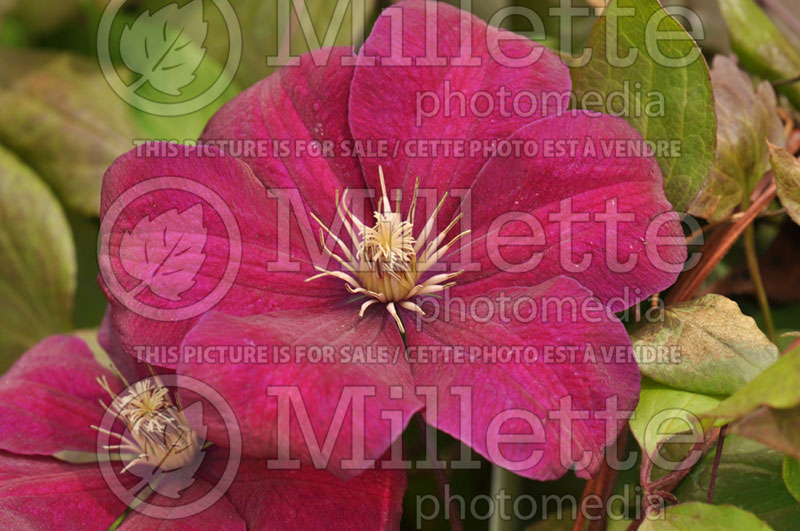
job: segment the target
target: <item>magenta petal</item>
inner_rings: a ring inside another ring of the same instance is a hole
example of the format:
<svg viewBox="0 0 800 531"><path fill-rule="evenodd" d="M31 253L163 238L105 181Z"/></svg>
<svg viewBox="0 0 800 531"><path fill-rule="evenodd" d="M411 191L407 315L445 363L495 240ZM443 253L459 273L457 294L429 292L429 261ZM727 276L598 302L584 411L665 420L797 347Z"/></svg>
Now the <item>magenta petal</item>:
<svg viewBox="0 0 800 531"><path fill-rule="evenodd" d="M236 478L226 495L246 521L248 529L258 529L282 531L301 530L395 530L399 528L402 511L402 501L406 486L406 473L401 470L381 470L367 471L357 477L346 480L339 479L324 471L318 471L305 468L296 471L278 470L268 470L264 460L249 459L242 462Z"/></svg>
<svg viewBox="0 0 800 531"><path fill-rule="evenodd" d="M565 110L571 85L568 69L555 54L539 44L510 32L489 26L480 19L447 4L414 0L399 2L383 11L360 52L351 90L350 109L350 126L355 139L375 147L388 142L385 152L361 158L365 178L371 187L379 189L377 165L383 165L388 188L402 188L404 203L407 208L416 177L420 177L420 187L437 189L439 199L445 191L468 187L486 160L482 149L472 154L426 154L415 151L427 141L454 141L483 146L505 138L521 126ZM530 63L523 67L514 66L514 61L530 56ZM444 60L445 64L433 64L433 55ZM445 206L442 219L447 219L451 206ZM478 64L466 63L471 56ZM546 93L553 95L544 102Z"/></svg>
<svg viewBox="0 0 800 531"><path fill-rule="evenodd" d="M96 432L89 426L99 424L105 412L98 400L107 402L111 399L95 380L104 376L115 391L122 389L113 375L98 364L86 344L78 338L67 336L52 336L45 339L23 355L0 379L0 449L26 455L50 455L66 450L96 453Z"/></svg>
<svg viewBox="0 0 800 531"><path fill-rule="evenodd" d="M328 463L324 456L313 465L326 468L342 477L357 475L366 467L342 462L353 457L353 440L361 441L358 431L364 430L364 456L369 460L377 459L384 453L411 417L421 406L413 391L411 373L405 359L403 346L395 325L383 310L367 312L363 319L358 316L357 306L339 306L317 311L278 312L246 318L239 318L219 313L211 313L202 318L186 337L182 349L187 358L179 365L178 372L205 381L221 394L236 414L242 432L245 456L275 458L278 447L278 426L282 418L291 418L289 434L292 456L305 463L312 463L313 452L303 435L296 414L306 411L317 442L321 450L341 398L346 411ZM261 354L253 353L250 358L230 358L227 363L215 363L219 346L260 348ZM389 421L381 417L384 410L402 413L402 425L391 431ZM224 446L228 439L214 440L216 431L212 425L209 437L211 441ZM279 415L279 402L292 406L286 416ZM296 391L303 404L289 403L290 393ZM209 359L202 359L191 347L203 347ZM364 404L363 417L352 413L362 399ZM358 358L366 355L381 355L371 360ZM350 391L355 397L351 403L346 403Z"/></svg>
<svg viewBox="0 0 800 531"><path fill-rule="evenodd" d="M238 530L243 531L247 528L245 522L231 503L226 497L222 497L212 506L197 514L183 518L165 519L153 518L135 511L130 513L119 528L121 530L137 530L146 529L150 531L195 531ZM190 487L181 493L179 498L174 499L156 493L147 500L148 504L164 507L184 507L200 499L214 487L202 478L195 477Z"/></svg>
<svg viewBox="0 0 800 531"><path fill-rule="evenodd" d="M125 505L111 492L96 465L74 465L47 458L30 458L0 452L0 529L52 529L59 523L68 522L71 528L90 530L106 530L125 509Z"/></svg>
<svg viewBox="0 0 800 531"><path fill-rule="evenodd" d="M344 47L333 47L310 52L298 57L298 65L286 66L245 91L218 111L209 122L201 138L205 141L225 142L221 146L231 145L230 153L246 161L267 188L296 190L313 211L327 221L332 218L334 210L334 194L346 188L364 188L357 156L342 156L342 148L352 144L348 121L348 99L354 67L342 65L349 59L352 63L353 49ZM232 150L239 144L260 146L256 151ZM328 150L314 157L312 141ZM276 149L274 142L283 142L283 147Z"/></svg>
<svg viewBox="0 0 800 531"><path fill-rule="evenodd" d="M101 211L101 283L110 302L114 330L122 348L156 365L174 366L166 356L154 356L146 347L175 347L199 315L211 307L237 315L257 314L276 309L286 309L325 304L327 297L342 293L341 282L327 277L311 284L303 281L315 273L302 238L294 238L290 251L278 247L278 201L268 199L266 190L245 163L210 148L203 150L175 144L151 143L131 151L116 160L104 177ZM289 259L297 270L292 272L286 263Z"/></svg>
<svg viewBox="0 0 800 531"><path fill-rule="evenodd" d="M110 305L107 309L97 335L98 342L105 351L115 368L127 382L131 383L148 378L152 375L151 366L126 353L119 341L113 327L113 321L111 315L111 309Z"/></svg>
<svg viewBox="0 0 800 531"><path fill-rule="evenodd" d="M470 236L472 259L478 265L459 278L458 289L461 294L478 293L505 285L532 285L560 275L572 276L617 311L621 310L673 284L686 259L685 239L676 214L664 196L662 175L655 158L621 150L641 148L642 136L621 119L604 115L590 116L577 110L562 117L547 119L519 130L510 137L540 147L533 157L497 157L487 163L471 188L472 232ZM556 155L552 144L556 138L563 148L572 142L573 155ZM569 227L559 222L560 212L573 213L575 221ZM583 264L584 254L590 261Z"/></svg>
<svg viewBox="0 0 800 531"><path fill-rule="evenodd" d="M637 402L640 377L625 329L588 290L569 278L561 277L534 288L511 288L491 291L465 300L467 312L456 303L450 304L449 319L437 319L423 325L421 331L409 326L408 336L411 352L428 356L411 365L416 385L437 387L437 415L428 404L424 415L429 423L461 440L491 461L526 477L542 480L555 479L574 466L579 477L587 477L597 471L603 456L603 447L614 441ZM571 400L571 410L585 412L586 418L573 420L571 426L550 417L559 412L561 400ZM607 426L596 412L612 410L605 401L610 398L623 414ZM514 443L507 440L507 434L528 435L533 439ZM437 350L442 353L451 355L449 359L431 357ZM566 349L575 349L575 357L568 357ZM560 318L557 308L560 303L564 311ZM535 316L530 313L533 306L539 310ZM549 308L546 319L543 313L545 307Z"/></svg>

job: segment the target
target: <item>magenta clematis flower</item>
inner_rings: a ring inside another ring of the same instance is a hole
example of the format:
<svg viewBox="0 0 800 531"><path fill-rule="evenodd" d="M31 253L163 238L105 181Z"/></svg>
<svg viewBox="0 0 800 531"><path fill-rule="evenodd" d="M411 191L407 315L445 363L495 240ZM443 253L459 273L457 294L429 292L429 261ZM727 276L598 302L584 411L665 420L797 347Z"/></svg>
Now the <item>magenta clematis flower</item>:
<svg viewBox="0 0 800 531"><path fill-rule="evenodd" d="M69 522L71 527L83 529L107 529L122 515L131 501L113 490L96 461L97 431L89 426L100 424L105 414L104 402L126 423L130 433L115 429L123 446L126 436L139 454L125 466L131 470L149 460L166 472L179 469L196 459L200 462L177 490L178 496L157 488L146 502L169 511L185 510L186 515L174 521L143 511L133 511L123 520L120 529L162 528L166 524L176 529L324 529L332 525L344 529L398 529L405 483L404 474L396 471L371 471L345 483L324 471L307 470L285 471L268 470L263 460L242 459L228 489L194 514L190 502L201 501L219 482L227 461L224 450L214 447L202 448L197 429L182 413L172 414L171 399L164 388L143 380L136 384L134 395L123 393L113 402L108 398L126 388L115 374L100 365L82 339L66 336L50 336L28 351L0 379L0 526L4 529L51 529L55 522ZM123 473L123 486L133 490L141 474ZM190 435L184 438L172 437L179 429ZM150 424L166 421L166 425L154 430ZM140 444L146 437L149 444Z"/></svg>
<svg viewBox="0 0 800 531"><path fill-rule="evenodd" d="M443 4L409 0L384 10L354 61L350 48L318 49L245 91L213 116L201 138L215 147L148 144L119 157L104 177L101 216L115 220L107 226L109 259L101 253L102 281L112 307L109 325L124 349L141 360L205 381L226 397L241 423L246 457L273 458L285 451L345 478L361 472L351 465L357 440L363 442L360 456L366 464L385 454L415 412L496 463L531 478L552 479L572 468L586 478L599 468L603 448L613 441L638 397L639 375L625 330L612 314L672 285L687 255L678 218L665 197L660 169L652 157L611 148L641 143L641 136L620 118L567 110L570 79L567 68L547 49ZM117 209L129 191L173 177L200 183L229 208L236 227L233 241L210 199L198 210L196 197L165 186ZM305 406L280 430L284 401L274 389L295 390ZM541 310L554 300L603 310L568 312L569 317L546 317ZM302 422L305 416L316 440L321 442L334 424L340 430L320 459ZM211 309L202 307L203 297L215 294L233 260L237 271ZM143 304L176 311L200 304L199 315L141 312ZM257 346L270 346L267 358L223 356ZM365 386L370 389L341 415L342 398ZM500 359L498 348L538 355ZM133 299L121 296L109 278L126 278L118 283ZM522 152L502 153L499 145L522 146ZM381 347L399 355L367 357ZM564 405L580 413L565 423ZM610 399L622 415L608 417ZM331 354L317 361L307 354L313 351ZM508 319L506 309L527 307ZM626 356L600 355L622 349Z"/></svg>

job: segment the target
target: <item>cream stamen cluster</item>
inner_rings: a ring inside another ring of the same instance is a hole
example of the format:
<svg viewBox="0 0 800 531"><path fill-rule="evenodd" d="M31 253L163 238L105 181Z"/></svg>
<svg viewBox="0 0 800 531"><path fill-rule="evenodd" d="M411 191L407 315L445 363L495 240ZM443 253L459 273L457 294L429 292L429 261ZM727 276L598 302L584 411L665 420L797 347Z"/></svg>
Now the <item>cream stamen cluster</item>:
<svg viewBox="0 0 800 531"><path fill-rule="evenodd" d="M157 377L138 382L124 394L115 396L107 380L99 377L98 382L113 399L107 407L101 400L101 405L115 414L128 428L129 434L122 435L97 426L91 427L120 440L119 444L104 446L108 450L115 450L134 456L123 468L123 472L137 464L146 464L167 471L179 469L193 461L201 446L201 442L196 433L190 426L182 410L175 406L170 399L168 389L161 384Z"/></svg>
<svg viewBox="0 0 800 531"><path fill-rule="evenodd" d="M423 310L411 299L415 297L439 292L455 284L452 279L464 272L436 274L421 282L421 277L435 265L457 241L471 231L462 232L443 245L447 235L461 219L461 213L440 233L433 235L436 217L447 197L446 192L420 232L414 237L414 219L418 193L419 179L415 185L411 204L405 220L399 212L399 200L393 212L387 193L383 171L379 166L379 174L382 194L374 213L375 225L369 227L347 207L347 189L336 200L336 213L355 246L355 253L317 217L313 217L321 227L320 237L324 251L341 265L345 271L314 267L320 273L311 277L307 281L329 276L343 280L348 291L368 298L361 306L359 315L363 316L366 309L374 304L383 303L402 333L404 329L397 306L424 315ZM326 231L341 250L341 256L327 247L324 236Z"/></svg>

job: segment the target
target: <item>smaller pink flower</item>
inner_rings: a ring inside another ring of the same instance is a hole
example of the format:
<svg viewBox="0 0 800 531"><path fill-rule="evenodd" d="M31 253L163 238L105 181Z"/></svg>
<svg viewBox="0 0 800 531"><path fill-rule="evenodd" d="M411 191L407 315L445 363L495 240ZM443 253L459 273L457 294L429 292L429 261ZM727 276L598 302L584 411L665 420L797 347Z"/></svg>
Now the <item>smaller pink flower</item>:
<svg viewBox="0 0 800 531"><path fill-rule="evenodd" d="M126 424L128 431L111 430L110 440L118 441L122 454L129 454L125 472L121 463L115 466L125 486L135 485L139 477L132 473L138 467L158 467L166 479L146 501L175 512L214 489L228 460L223 449L212 446L204 449L200 426L194 426L175 405L167 389L145 380L132 386L134 391L118 394L125 386L115 374L101 366L83 341L69 336L50 336L24 354L0 379L0 529L44 529L58 527L62 521L81 529L107 529L126 511L126 505L105 480L97 461L98 426L106 413L105 403ZM346 482L307 467L293 471L270 471L263 460L243 459L225 495L203 511L177 520L162 520L132 510L119 529L161 528L166 522L171 529L328 529L332 524L338 529L398 529L405 483L403 472L373 471ZM170 475L187 467L191 470L174 492L170 490Z"/></svg>

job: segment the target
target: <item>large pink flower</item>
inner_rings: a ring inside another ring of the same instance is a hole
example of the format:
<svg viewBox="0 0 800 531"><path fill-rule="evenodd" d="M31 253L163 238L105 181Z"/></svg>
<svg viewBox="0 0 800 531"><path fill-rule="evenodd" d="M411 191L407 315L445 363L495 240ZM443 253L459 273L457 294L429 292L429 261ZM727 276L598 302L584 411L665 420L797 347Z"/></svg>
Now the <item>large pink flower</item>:
<svg viewBox="0 0 800 531"><path fill-rule="evenodd" d="M58 522L69 522L71 527L83 529L106 529L121 516L130 500L112 489L96 461L98 433L91 425L100 425L106 410L100 403L110 403L108 392L118 393L125 387L112 372L102 367L82 340L66 336L53 336L44 340L22 356L0 379L0 526L4 529L50 529ZM264 460L243 459L234 473L235 478L222 497L214 496L212 505L194 514L189 502L200 500L219 483L226 461L222 448L206 448L197 469L174 497L167 491L158 491L146 500L149 504L183 512L186 516L176 520L164 520L162 515L133 511L124 520L120 529L163 528L164 524L172 529L327 529L332 525L339 529L395 529L399 526L405 482L404 473L397 471L371 471L347 482L332 477L328 472L306 469L289 471L268 470ZM133 492L138 476L122 474L121 485ZM182 453L175 451L162 462L200 450L193 446ZM146 448L155 457L158 443ZM160 432L155 432L150 440L157 440Z"/></svg>
<svg viewBox="0 0 800 531"><path fill-rule="evenodd" d="M116 218L110 234L103 284L111 303L111 326L122 347L139 358L210 383L229 401L243 427L246 456L274 457L289 441L292 453L307 463L316 461L300 422L293 418L279 438L281 397L269 390L294 388L301 395L320 448L332 423L342 427L323 464L343 478L359 473L346 465L354 440L363 440L366 460L383 455L399 433L386 412L399 412L399 428L420 410L428 423L456 437L492 461L532 478L555 478L573 466L582 477L594 473L626 414L609 422L598 411L634 409L640 380L624 327L611 315L672 284L686 256L678 218L665 198L661 173L654 158L614 148L641 144L641 136L621 119L567 110L570 80L568 70L551 51L440 3L411 1L395 4L382 14L354 61L351 49L337 48L314 51L239 95L212 118L202 137L222 149L150 144L120 157L105 174L101 215ZM200 182L228 206L236 222L236 240L227 239L218 216L198 217L197 199L188 194L164 190L118 209L114 207L129 190L171 176ZM144 303L174 309L197 303L222 282L233 255L239 271L211 312L171 318L148 315L138 310ZM289 357L218 363L193 353L234 347L277 346ZM409 353L354 362L353 354L372 347L403 353L403 325ZM337 418L337 406L358 386L368 386L371 394ZM153 257L153 239L164 249L181 248L181 258L165 268ZM110 277L127 274L134 304L108 283ZM549 317L541 310L554 301L581 310ZM319 362L306 355L315 347L326 347L332 356ZM579 412L571 423L559 420L564 404ZM497 347L537 356L501 358ZM500 146L523 146L523 151L503 152ZM175 357L162 355L176 345L181 349Z"/></svg>

